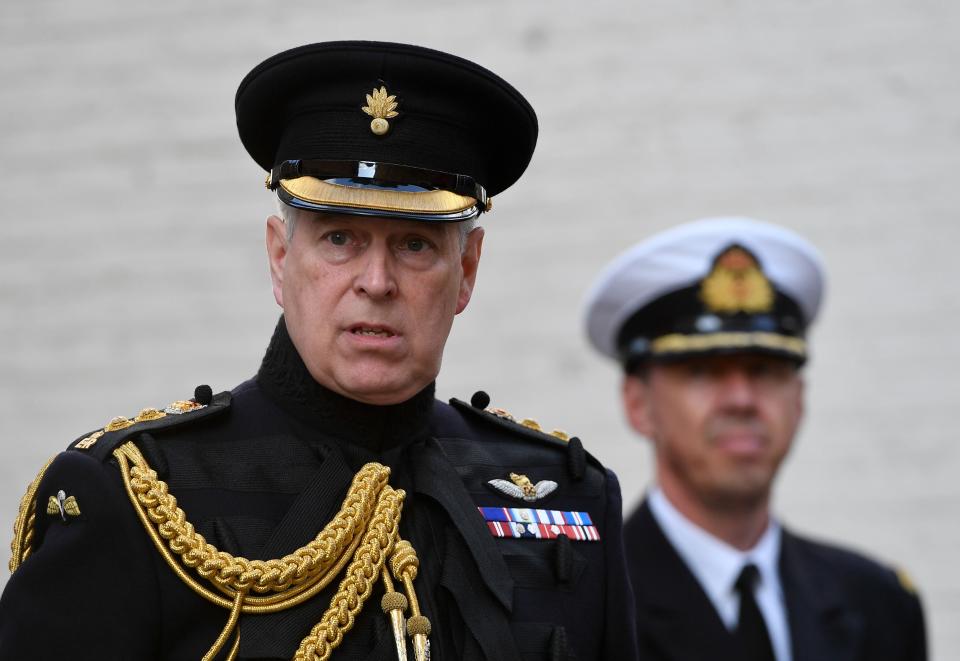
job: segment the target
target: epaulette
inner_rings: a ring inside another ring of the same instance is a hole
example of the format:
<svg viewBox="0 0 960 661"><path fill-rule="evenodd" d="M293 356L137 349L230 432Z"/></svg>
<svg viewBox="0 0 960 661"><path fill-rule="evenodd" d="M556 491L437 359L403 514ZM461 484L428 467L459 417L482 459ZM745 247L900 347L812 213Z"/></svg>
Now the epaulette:
<svg viewBox="0 0 960 661"><path fill-rule="evenodd" d="M131 419L122 416L113 418L106 426L82 437L69 445L68 451L80 451L105 461L119 445L136 435L146 432L185 426L224 412L231 406L231 395L228 391L213 396L210 386L203 385L196 387L193 399L176 401L163 409L147 408ZM33 540L37 509L37 490L48 468L54 462L52 457L32 481L22 499L14 525L14 535L11 545L11 558L8 566L12 574L33 551ZM47 514L59 513L66 520L67 515L80 515L79 504L61 490L56 497L51 496L47 505Z"/></svg>
<svg viewBox="0 0 960 661"><path fill-rule="evenodd" d="M516 417L503 409L490 406L490 397L485 391L476 391L468 403L453 397L449 402L452 406L463 413L506 431L540 443L545 443L566 449L569 472L577 481L583 477L588 456L579 438L560 430L544 431L540 424L533 419Z"/></svg>
<svg viewBox="0 0 960 661"><path fill-rule="evenodd" d="M162 409L146 408L132 418L121 416L115 417L105 426L74 441L68 449L86 453L102 461L110 457L114 449L133 437L145 432L164 431L193 424L197 422L224 413L231 405L231 393L227 391L214 395L209 386L201 385L196 388L193 399L176 401Z"/></svg>

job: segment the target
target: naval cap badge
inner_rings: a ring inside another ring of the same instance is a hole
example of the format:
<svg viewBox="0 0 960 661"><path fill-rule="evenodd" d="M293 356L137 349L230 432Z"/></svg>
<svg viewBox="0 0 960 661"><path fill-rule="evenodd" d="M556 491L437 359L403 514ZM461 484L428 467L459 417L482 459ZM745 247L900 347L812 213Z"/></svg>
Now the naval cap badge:
<svg viewBox="0 0 960 661"><path fill-rule="evenodd" d="M376 135L381 136L386 134L391 127L387 120L398 116L396 96L388 94L385 86L381 85L379 89L373 88L372 93L366 95L367 104L361 108L365 113L373 118L370 124L371 131Z"/></svg>
<svg viewBox="0 0 960 661"><path fill-rule="evenodd" d="M735 244L728 247L715 258L711 272L702 282L700 296L709 309L717 313L730 314L741 312L752 314L769 312L773 307L775 295L772 285L764 273L758 260L751 252L739 245Z"/></svg>
<svg viewBox="0 0 960 661"><path fill-rule="evenodd" d="M489 480L487 484L497 491L511 497L529 502L534 502L544 498L556 490L558 486L557 482L550 480L542 480L534 484L526 475L510 472L510 480L496 479Z"/></svg>

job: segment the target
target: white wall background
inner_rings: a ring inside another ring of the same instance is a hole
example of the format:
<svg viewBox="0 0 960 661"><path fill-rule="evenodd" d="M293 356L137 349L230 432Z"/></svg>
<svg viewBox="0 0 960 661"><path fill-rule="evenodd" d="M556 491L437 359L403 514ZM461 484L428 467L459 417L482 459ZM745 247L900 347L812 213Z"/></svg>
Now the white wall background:
<svg viewBox="0 0 960 661"><path fill-rule="evenodd" d="M591 353L581 332L580 302L593 276L613 255L654 230L706 215L747 214L795 228L823 249L830 275L826 308L814 336L807 421L780 484L776 507L791 526L848 543L908 568L924 593L935 659L960 659L960 527L960 450L957 437L960 299L957 295L960 173L960 6L943 1L672 2L406 1L311 2L84 0L9 0L0 6L0 530L9 531L22 491L46 458L111 417L188 396L198 382L226 390L253 373L276 320L262 246L263 220L273 207L259 171L236 139L232 105L236 84L258 61L282 49L313 41L349 38L407 41L454 52L494 69L527 95L541 117L541 143L527 176L495 202L475 299L454 328L438 387L441 395L467 398L478 387L490 391L495 404L582 435L589 450L619 470L628 508L638 502L651 470L644 442L629 433L619 410L617 369Z"/></svg>

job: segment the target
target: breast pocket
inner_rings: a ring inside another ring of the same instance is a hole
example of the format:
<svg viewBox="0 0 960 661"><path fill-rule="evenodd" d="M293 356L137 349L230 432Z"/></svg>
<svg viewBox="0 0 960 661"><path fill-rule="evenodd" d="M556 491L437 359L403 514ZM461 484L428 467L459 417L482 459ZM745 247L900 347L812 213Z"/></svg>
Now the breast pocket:
<svg viewBox="0 0 960 661"><path fill-rule="evenodd" d="M497 540L516 587L528 589L543 590L575 591L587 565L587 560L565 537L552 540L534 540L512 539Z"/></svg>

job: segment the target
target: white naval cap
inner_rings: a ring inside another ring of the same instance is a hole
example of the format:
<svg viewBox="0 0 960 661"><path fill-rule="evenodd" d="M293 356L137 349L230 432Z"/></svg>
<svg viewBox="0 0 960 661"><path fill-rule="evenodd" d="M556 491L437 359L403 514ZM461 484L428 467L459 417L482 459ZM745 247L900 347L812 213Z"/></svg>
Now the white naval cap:
<svg viewBox="0 0 960 661"><path fill-rule="evenodd" d="M765 222L739 217L716 217L690 222L657 234L633 246L606 267L592 286L586 301L586 329L590 342L600 352L624 363L627 368L645 359L674 358L692 354L740 351L758 351L784 355L802 362L806 357L805 331L817 315L824 287L824 271L820 255L814 246L792 231Z"/></svg>

